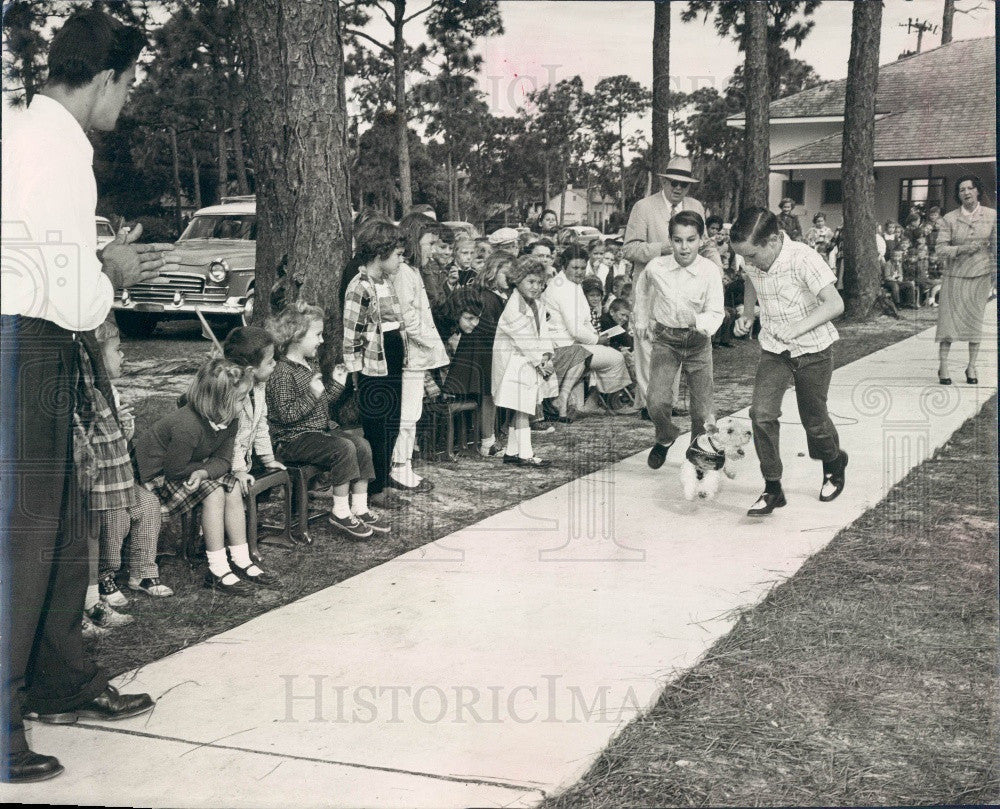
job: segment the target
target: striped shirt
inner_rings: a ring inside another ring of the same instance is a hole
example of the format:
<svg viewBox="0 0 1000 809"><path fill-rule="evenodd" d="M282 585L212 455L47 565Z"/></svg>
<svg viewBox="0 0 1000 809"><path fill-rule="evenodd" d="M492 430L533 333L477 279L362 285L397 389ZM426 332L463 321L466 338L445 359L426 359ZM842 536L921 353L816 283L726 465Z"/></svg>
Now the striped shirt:
<svg viewBox="0 0 1000 809"><path fill-rule="evenodd" d="M747 262L745 272L753 284L760 308L761 328L759 339L762 349L778 355L788 350L792 357L822 351L838 339L838 333L831 322L825 323L785 344L775 338L771 330L777 325L789 325L801 321L819 306L818 294L823 288L836 283L836 277L824 259L812 248L785 235L778 255L768 271L763 271Z"/></svg>
<svg viewBox="0 0 1000 809"><path fill-rule="evenodd" d="M360 372L368 376L388 376L388 370L383 341L383 322L403 323L400 305L391 284L376 284L362 269L349 283L345 295L343 318L343 346L344 364L349 372ZM405 344L405 331L400 328Z"/></svg>

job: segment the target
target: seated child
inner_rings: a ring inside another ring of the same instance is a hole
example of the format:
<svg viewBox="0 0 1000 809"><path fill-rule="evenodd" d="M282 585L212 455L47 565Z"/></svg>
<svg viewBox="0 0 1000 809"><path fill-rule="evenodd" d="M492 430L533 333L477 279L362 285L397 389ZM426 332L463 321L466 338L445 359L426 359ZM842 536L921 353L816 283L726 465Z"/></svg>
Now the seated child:
<svg viewBox="0 0 1000 809"><path fill-rule="evenodd" d="M599 324L599 332L604 332L616 326L623 328L625 332L610 338L608 342L609 346L620 351L632 351L632 338L628 335L629 317L632 309L627 300L617 298L611 302L607 312L601 318Z"/></svg>
<svg viewBox="0 0 1000 809"><path fill-rule="evenodd" d="M112 606L122 606L128 602L118 587L115 579L122 562L122 548L127 538L129 546L129 589L155 597L173 596L173 590L161 582L156 561L157 545L161 524L159 501L152 492L136 484L127 442L134 438L135 426L131 409L121 404L117 391L112 384L111 389L118 420L111 415L110 409L104 410L100 443L109 451L100 465L99 478L91 493L90 507L97 513L100 545L99 588L102 599ZM123 358L120 346L120 337L114 318L108 318L95 332L109 381L120 378Z"/></svg>
<svg viewBox="0 0 1000 809"><path fill-rule="evenodd" d="M265 384L273 372L276 365L274 355L275 345L273 336L264 329L256 327L238 327L229 333L223 345L224 357L233 363L248 370L253 376L253 385L248 396L244 399L234 444L232 470L245 496L255 481L253 473L257 471L284 470L285 466L275 458L267 422L267 410ZM260 559L251 554L254 562L259 563Z"/></svg>
<svg viewBox="0 0 1000 809"><path fill-rule="evenodd" d="M268 322L267 326L274 338L279 359L266 384L266 402L269 427L277 454L285 464L318 466L332 475L333 508L328 520L333 527L353 540L372 537L373 532L386 533L390 530L387 519L368 509L368 481L375 477L370 445L365 438L345 431L330 421L330 404L337 400L343 386L340 382L326 386L312 363L323 340L323 311L317 307L300 301L288 306Z"/></svg>
<svg viewBox="0 0 1000 809"><path fill-rule="evenodd" d="M135 446L140 478L143 485L159 497L162 515L169 517L188 512L201 505L201 522L209 568L205 576L205 587L234 596L251 596L256 586L277 587L280 580L250 560L242 495L237 479L232 473L232 459L239 414L252 386L252 375L222 357L212 357L201 366L187 392L185 404L162 418L136 439Z"/></svg>
<svg viewBox="0 0 1000 809"><path fill-rule="evenodd" d="M600 331L599 325L603 309L604 291L603 284L596 278L592 276L587 276L582 280L580 284L590 309L590 317L595 330Z"/></svg>

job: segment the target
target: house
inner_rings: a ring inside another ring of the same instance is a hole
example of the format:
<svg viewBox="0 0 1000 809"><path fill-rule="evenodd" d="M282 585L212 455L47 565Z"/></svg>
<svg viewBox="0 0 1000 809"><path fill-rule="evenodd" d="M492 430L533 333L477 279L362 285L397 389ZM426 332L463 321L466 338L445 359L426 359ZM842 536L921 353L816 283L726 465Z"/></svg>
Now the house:
<svg viewBox="0 0 1000 809"><path fill-rule="evenodd" d="M978 176L987 190L996 188L996 72L995 37L956 41L918 54L906 56L879 68L876 104L875 142L876 218L881 224L888 220L904 221L911 205L925 206L937 202L944 212L955 208L954 185L958 177L969 172ZM796 213L806 230L814 213L822 211L833 228L842 224L842 137L846 80L829 82L776 101L770 104L770 209L777 211L782 196L796 200ZM735 116L727 122L734 126L744 126L744 116Z"/></svg>
<svg viewBox="0 0 1000 809"><path fill-rule="evenodd" d="M618 209L614 200L603 196L596 188L591 188L589 207L587 199L588 189L581 188L577 189L570 183L564 192L548 200L545 207L557 212L560 211L561 198L565 195L565 209L561 224L565 226L574 225L590 225L603 230L608 218Z"/></svg>

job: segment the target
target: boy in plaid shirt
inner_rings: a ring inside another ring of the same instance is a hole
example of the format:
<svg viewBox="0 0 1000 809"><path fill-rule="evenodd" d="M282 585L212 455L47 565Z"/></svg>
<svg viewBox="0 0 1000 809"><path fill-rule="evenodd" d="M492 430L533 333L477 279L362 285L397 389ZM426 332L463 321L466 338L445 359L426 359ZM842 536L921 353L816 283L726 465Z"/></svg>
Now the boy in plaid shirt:
<svg viewBox="0 0 1000 809"><path fill-rule="evenodd" d="M777 217L764 208L746 208L734 224L730 234L733 250L746 260L746 276L752 282L745 285L744 313L736 325L737 335L750 332L755 304L760 303L761 330L760 334L761 354L755 379L751 417L755 447L765 482L765 491L747 513L751 516L763 516L787 504L781 485L782 466L778 450L779 423L782 399L790 381L794 384L800 418L805 429L810 457L822 461L824 475L819 497L823 503L835 499L844 488L848 455L840 448L839 437L827 410L826 402L833 369L832 343L839 338L831 320L842 314L844 306L836 287L836 277L822 257L806 244L796 242L781 232Z"/></svg>
<svg viewBox="0 0 1000 809"><path fill-rule="evenodd" d="M122 606L128 602L116 584L115 577L122 560L122 547L127 537L129 541L129 589L156 597L172 597L173 591L160 581L156 558L157 544L161 523L160 505L156 496L136 483L128 443L134 435L134 418L130 408L121 404L117 390L111 384L110 391L114 402L108 403L100 391L95 391L91 444L97 458L97 475L90 490L89 505L98 522L100 551L99 564L99 594L107 606ZM113 319L109 318L95 332L108 380L120 378L123 358L120 346L120 335ZM100 620L90 615L95 624L102 625Z"/></svg>

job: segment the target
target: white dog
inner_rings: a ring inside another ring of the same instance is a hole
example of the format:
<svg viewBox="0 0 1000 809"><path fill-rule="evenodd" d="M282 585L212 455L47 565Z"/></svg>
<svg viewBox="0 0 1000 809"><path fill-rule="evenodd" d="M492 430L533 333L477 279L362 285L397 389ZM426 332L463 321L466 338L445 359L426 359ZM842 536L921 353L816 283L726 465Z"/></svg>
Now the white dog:
<svg viewBox="0 0 1000 809"><path fill-rule="evenodd" d="M685 460L681 466L680 476L685 498L690 501L697 497L710 500L715 498L721 486L723 473L729 479L736 478L736 464L746 456L744 448L752 439L752 431L730 417L726 417L697 437L688 449Z"/></svg>

